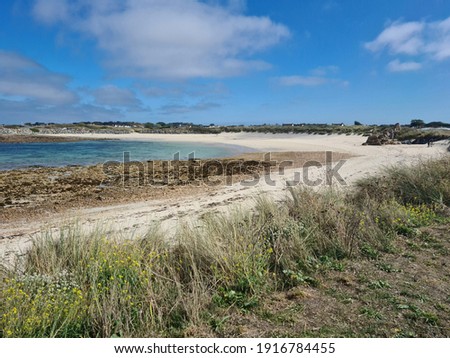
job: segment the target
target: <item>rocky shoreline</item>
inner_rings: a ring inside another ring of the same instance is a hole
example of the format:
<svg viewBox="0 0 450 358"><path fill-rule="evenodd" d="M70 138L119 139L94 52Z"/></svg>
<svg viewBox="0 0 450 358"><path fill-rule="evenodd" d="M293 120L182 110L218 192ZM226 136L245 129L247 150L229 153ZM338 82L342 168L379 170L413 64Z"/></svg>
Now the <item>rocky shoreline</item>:
<svg viewBox="0 0 450 358"><path fill-rule="evenodd" d="M293 162L291 167L303 167L307 162L318 163L325 163L325 152L281 152L272 154L271 161L266 161L261 153L245 154L237 158L207 160L131 162L127 168L121 162L108 166L101 164L90 166L47 167L9 170L0 172L0 222L24 218L36 218L70 209L74 209L165 198L212 192L221 187L247 179L278 168L275 164L289 159ZM350 155L341 153L333 153L333 159L338 160L350 157Z"/></svg>

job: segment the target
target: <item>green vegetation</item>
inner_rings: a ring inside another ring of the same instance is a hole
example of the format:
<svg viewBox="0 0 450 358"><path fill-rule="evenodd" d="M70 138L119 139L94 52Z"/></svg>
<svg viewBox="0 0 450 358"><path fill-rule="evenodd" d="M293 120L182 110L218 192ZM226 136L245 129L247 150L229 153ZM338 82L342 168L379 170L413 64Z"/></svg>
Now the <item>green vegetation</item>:
<svg viewBox="0 0 450 358"><path fill-rule="evenodd" d="M429 140L436 141L450 139L450 130L429 129L427 130L417 129L415 128L403 127L400 131L396 136L396 139L400 141L412 141L416 144L426 144Z"/></svg>
<svg viewBox="0 0 450 358"><path fill-rule="evenodd" d="M128 132L144 132L185 133L208 133L215 134L225 132L245 132L268 133L283 133L328 134L345 134L368 135L380 133L394 126L386 124L380 125L363 125L360 121L355 121L354 125L328 124L296 123L249 125L233 125L223 126L211 124L207 125L196 124L187 122L175 122L169 123L161 122L153 123L149 122L145 123L131 122L110 121L108 122L81 122L69 124L45 123L38 122L34 123L26 123L25 126L31 129L56 130L60 129L69 130L103 131L110 130ZM438 128L450 128L450 124L443 122L432 122L426 123L422 120L418 119L413 119L409 125L402 126L399 135L399 140L406 140L424 136L429 138L430 134L428 130L424 131L423 128L427 128L435 134L442 136L442 139L449 138L450 134L446 131L441 130ZM4 128L20 128L23 126L15 125L5 125Z"/></svg>
<svg viewBox="0 0 450 358"><path fill-rule="evenodd" d="M446 156L439 160L421 162L415 167L394 167L386 169L385 175L377 178L368 178L358 183L359 192L358 193L359 197L366 195L372 199L378 199L382 201L392 200L400 203L403 205L434 205L450 207L450 178L449 174L450 166L450 157Z"/></svg>
<svg viewBox="0 0 450 358"><path fill-rule="evenodd" d="M420 128L425 126L425 122L423 120L419 119L415 119L411 120L410 126L413 127L418 127Z"/></svg>
<svg viewBox="0 0 450 358"><path fill-rule="evenodd" d="M337 134L370 136L382 134L392 130L395 126L386 124L378 125L364 125L358 121L354 121L354 125L345 125L341 123L333 124L293 123L253 125L233 125L223 126L211 124L207 125L196 124L187 122L177 122L167 123L163 122L147 123L110 121L108 122L80 122L68 124L46 123L38 122L25 124L25 127L17 125L3 126L5 128L18 130L25 128L37 133L45 134L72 133L112 133L116 134L129 133L174 133L178 134L187 133L210 134L247 132L247 133L298 134L305 134L328 135ZM450 139L450 124L436 121L427 123L420 119L413 119L409 125L402 126L395 133L395 140L415 144L424 144L441 140Z"/></svg>
<svg viewBox="0 0 450 358"><path fill-rule="evenodd" d="M414 127L421 128L425 127L428 128L450 128L450 124L448 123L443 122L439 121L435 121L427 123L420 119L413 119L412 121L411 119L410 127Z"/></svg>
<svg viewBox="0 0 450 358"><path fill-rule="evenodd" d="M153 229L142 239L113 238L102 232L84 233L81 228L71 227L63 230L59 238L44 237L35 242L27 255L19 258L15 266L1 270L0 299L0 337L70 337L217 336L322 336L371 337L448 336L450 316L449 267L449 247L450 157L410 167L390 168L383 176L360 181L351 192L324 191L319 193L301 188L293 189L283 203L278 204L264 198L259 198L253 211L238 210L228 215L209 214L204 216L200 225L181 227L173 241L169 242L158 229Z"/></svg>

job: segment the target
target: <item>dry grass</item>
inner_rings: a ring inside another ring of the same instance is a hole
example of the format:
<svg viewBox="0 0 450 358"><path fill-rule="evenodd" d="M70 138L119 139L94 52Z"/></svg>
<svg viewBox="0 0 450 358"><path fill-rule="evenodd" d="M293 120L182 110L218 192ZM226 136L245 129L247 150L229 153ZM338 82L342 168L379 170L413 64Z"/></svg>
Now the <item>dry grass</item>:
<svg viewBox="0 0 450 358"><path fill-rule="evenodd" d="M174 240L170 241L157 229L151 229L145 237L132 241L99 232L86 233L79 227L68 227L57 239L48 236L36 241L28 254L17 261L17 266L3 270L0 291L0 336L4 337L219 336L282 336L297 335L384 336L408 335L417 336L446 336L449 318L448 266L448 211L450 167L446 158L412 168L392 168L383 179L361 182L353 193L326 192L318 193L297 187L281 205L261 197L253 211L237 210L226 215L209 214L193 226L181 226ZM404 264L403 259L411 260L416 255L415 267L391 279L384 274ZM423 302L401 300L404 295L420 291L429 298ZM426 229L435 225L445 228L442 235L427 234ZM426 281L411 281L412 271L421 272ZM439 255L440 272L428 260ZM262 330L248 329L252 321L262 323ZM431 273L436 273L435 282L430 286ZM373 267L380 267L381 273L373 274ZM303 322L302 330L293 328ZM439 292L431 287L444 286ZM357 306L346 305L356 300ZM389 309L382 308L391 301ZM268 303L279 298L279 303Z"/></svg>
<svg viewBox="0 0 450 358"><path fill-rule="evenodd" d="M449 173L450 163L450 156L446 155L441 158L436 160L424 161L413 167L399 166L389 168L383 175L376 178L370 178L362 180L357 184L361 195L367 195L372 198L376 197L380 200L394 199L403 203L420 204L436 204L450 206L450 177Z"/></svg>

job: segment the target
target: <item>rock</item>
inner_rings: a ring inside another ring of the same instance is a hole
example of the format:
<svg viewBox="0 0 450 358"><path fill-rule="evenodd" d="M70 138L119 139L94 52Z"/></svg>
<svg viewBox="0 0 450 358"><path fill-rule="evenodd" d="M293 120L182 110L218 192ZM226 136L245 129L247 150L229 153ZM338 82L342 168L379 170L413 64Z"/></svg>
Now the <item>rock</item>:
<svg viewBox="0 0 450 358"><path fill-rule="evenodd" d="M379 146L384 145L396 145L401 143L397 139L393 139L389 136L384 134L380 134L378 135L373 135L369 136L367 140L364 144L365 145L375 145Z"/></svg>
<svg viewBox="0 0 450 358"><path fill-rule="evenodd" d="M364 145L382 145L382 142L378 135L372 135L368 137L366 143L365 141Z"/></svg>

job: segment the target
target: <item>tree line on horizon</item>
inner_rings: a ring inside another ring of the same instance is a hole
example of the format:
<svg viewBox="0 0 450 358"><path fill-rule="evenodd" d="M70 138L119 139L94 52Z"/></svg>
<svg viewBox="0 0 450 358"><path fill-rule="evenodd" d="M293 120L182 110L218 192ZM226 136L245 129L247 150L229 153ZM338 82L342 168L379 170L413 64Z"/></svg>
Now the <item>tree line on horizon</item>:
<svg viewBox="0 0 450 358"><path fill-rule="evenodd" d="M27 122L22 125L2 125L5 127L30 127L53 126L113 126L151 129L184 128L215 128L219 129L234 128L268 127L320 127L351 126L353 125L346 125L343 123L334 123L330 124L326 123L301 123L265 124L241 125L215 125L214 123L206 124L195 124L191 122L164 122L160 121L155 123L151 122L145 122L145 123L130 121L82 121L80 122L67 123L41 122ZM405 127L418 128L450 128L450 123L439 121L426 122L421 119L412 119L409 124L404 124ZM388 127L395 124L364 124L359 121L354 121L353 126L381 127Z"/></svg>

